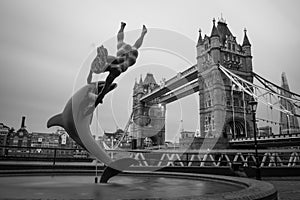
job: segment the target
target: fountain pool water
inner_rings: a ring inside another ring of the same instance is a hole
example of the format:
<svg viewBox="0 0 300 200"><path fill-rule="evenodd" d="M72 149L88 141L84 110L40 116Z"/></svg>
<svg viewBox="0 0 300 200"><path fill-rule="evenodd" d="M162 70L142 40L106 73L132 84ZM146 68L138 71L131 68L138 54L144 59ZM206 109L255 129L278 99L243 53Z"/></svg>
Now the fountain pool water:
<svg viewBox="0 0 300 200"><path fill-rule="evenodd" d="M171 173L174 175L150 173L152 174L146 174L122 175L111 178L108 184L97 184L93 183L94 177L92 176L69 175L47 176L16 176L0 177L0 199L97 199L106 200L129 199L185 199L215 199L237 193L247 189L247 184L241 182L223 179L212 179L208 177L202 177L191 175L182 175Z"/></svg>

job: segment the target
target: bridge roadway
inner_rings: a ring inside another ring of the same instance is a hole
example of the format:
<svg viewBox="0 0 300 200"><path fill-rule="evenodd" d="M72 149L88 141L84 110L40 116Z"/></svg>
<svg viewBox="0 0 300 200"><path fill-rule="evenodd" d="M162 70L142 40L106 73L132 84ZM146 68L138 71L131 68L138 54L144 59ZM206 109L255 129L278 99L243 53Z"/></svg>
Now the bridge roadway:
<svg viewBox="0 0 300 200"><path fill-rule="evenodd" d="M192 94L199 91L199 84L198 80L196 80L191 83L180 88L174 91L163 96L159 99L159 103L161 103L165 104L170 103L184 97Z"/></svg>
<svg viewBox="0 0 300 200"><path fill-rule="evenodd" d="M159 97L163 97L160 103L169 103L173 101L174 101L180 97L180 98L198 91L199 89L197 90L197 83L198 81L194 81L192 84L186 85L189 83L194 80L196 79L198 80L198 74L197 65L193 65L193 66L182 72L180 72L175 76L168 80L160 87L154 90L150 93L143 96L140 100L140 101L144 102L148 102ZM180 89L175 91L176 94L172 94L172 93L165 96L164 95L175 89L180 87L184 85L188 86L183 87L182 93ZM178 98L174 98L175 95Z"/></svg>
<svg viewBox="0 0 300 200"><path fill-rule="evenodd" d="M193 65L193 66L182 72L180 72L175 76L168 80L162 85L158 88L149 93L144 95L140 100L142 102L148 102L153 100L157 98L159 103L167 104L194 93L199 91L199 89L198 70L197 65ZM220 68L216 65L201 73L202 76Z"/></svg>

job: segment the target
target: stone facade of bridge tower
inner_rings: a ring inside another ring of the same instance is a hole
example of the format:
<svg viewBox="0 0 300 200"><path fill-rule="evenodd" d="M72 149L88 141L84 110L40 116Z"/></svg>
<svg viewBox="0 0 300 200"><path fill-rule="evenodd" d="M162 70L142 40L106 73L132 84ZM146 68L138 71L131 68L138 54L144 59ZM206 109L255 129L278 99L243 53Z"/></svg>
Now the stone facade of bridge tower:
<svg viewBox="0 0 300 200"><path fill-rule="evenodd" d="M197 59L199 83L199 97L200 129L201 136L205 138L214 138L220 148L226 148L228 145L228 140L232 138L248 137L253 135L253 124L251 114L247 108L247 104L251 99L249 95L245 94L236 87L217 67L221 65L248 81L253 82L252 69L252 61L251 46L245 30L243 42L241 45L237 43L236 38L229 29L225 21L222 17L216 25L215 18L213 21L213 25L210 36L205 35L203 38L199 30L199 37L197 45Z"/></svg>
<svg viewBox="0 0 300 200"><path fill-rule="evenodd" d="M141 75L139 82L136 81L133 90L133 123L131 127L131 132L133 139L133 148L144 149L144 140L147 138L151 139L151 141L154 146L159 145L163 145L165 142L165 115L166 111L165 106L158 103L158 99L155 99L150 102L146 103L141 102L140 99L142 96L149 93L158 87L159 87L154 78L153 74L148 73L143 81L142 77Z"/></svg>

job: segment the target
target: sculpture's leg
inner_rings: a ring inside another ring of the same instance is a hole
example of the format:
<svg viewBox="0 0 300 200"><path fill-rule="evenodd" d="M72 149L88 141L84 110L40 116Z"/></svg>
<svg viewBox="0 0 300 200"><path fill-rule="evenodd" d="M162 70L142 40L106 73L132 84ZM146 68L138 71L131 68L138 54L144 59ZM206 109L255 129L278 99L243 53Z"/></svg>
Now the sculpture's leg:
<svg viewBox="0 0 300 200"><path fill-rule="evenodd" d="M106 82L103 81L102 83L102 80L100 85L99 83L97 90L98 90L97 93L100 94L100 93L103 89L105 85ZM117 86L117 84L115 83L111 83L109 87L107 92L105 92L107 93L103 95L105 95L116 88Z"/></svg>
<svg viewBox="0 0 300 200"><path fill-rule="evenodd" d="M126 23L122 22L121 21L121 26L118 32L117 37L117 42L121 44L123 43L124 37L124 29L126 25Z"/></svg>
<svg viewBox="0 0 300 200"><path fill-rule="evenodd" d="M100 90L100 94L99 94L95 103L95 107L97 107L98 104L103 102L103 100L104 96L108 93L112 83L113 83L114 79L120 75L122 73L116 69L112 69L109 73L109 74L106 79L105 84L101 91Z"/></svg>
<svg viewBox="0 0 300 200"><path fill-rule="evenodd" d="M139 49L141 46L143 42L144 37L147 32L147 29L145 25L143 25L143 27L142 32L140 36L137 40L133 46L134 47L137 49Z"/></svg>

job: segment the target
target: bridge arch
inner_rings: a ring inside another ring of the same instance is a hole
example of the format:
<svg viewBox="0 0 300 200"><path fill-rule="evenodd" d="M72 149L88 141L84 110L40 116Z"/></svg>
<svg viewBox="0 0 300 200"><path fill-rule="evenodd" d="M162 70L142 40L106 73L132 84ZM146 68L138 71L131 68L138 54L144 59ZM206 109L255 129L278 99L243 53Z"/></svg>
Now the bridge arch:
<svg viewBox="0 0 300 200"><path fill-rule="evenodd" d="M249 133L251 132L252 128L249 124L248 120L247 122L247 119L245 124L245 119L241 117L235 117L233 121L233 118L231 117L225 121L222 132L224 138L231 139L242 138L249 137ZM246 123L246 127L245 126Z"/></svg>

